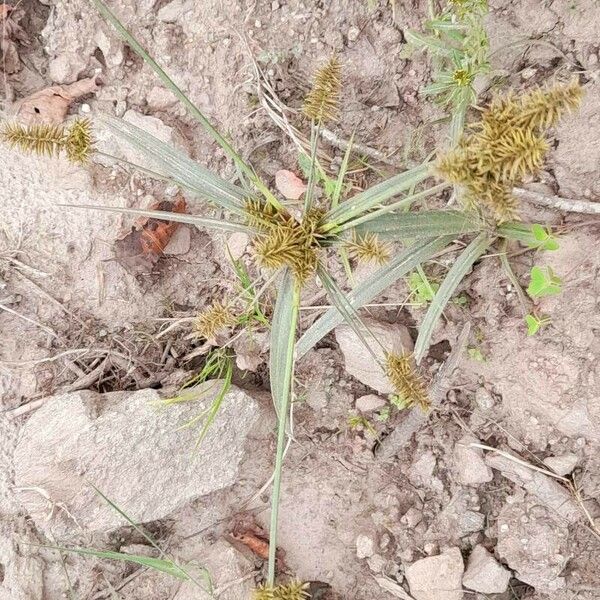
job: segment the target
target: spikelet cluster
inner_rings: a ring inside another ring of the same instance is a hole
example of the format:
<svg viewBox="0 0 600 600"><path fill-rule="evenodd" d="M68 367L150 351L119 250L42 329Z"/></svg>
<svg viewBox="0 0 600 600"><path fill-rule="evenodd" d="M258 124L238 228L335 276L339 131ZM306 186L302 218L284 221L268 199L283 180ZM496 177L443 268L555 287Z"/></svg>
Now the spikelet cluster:
<svg viewBox="0 0 600 600"><path fill-rule="evenodd" d="M309 595L307 589L309 584L294 580L286 584L282 584L275 586L261 585L254 591L253 600L305 600Z"/></svg>
<svg viewBox="0 0 600 600"><path fill-rule="evenodd" d="M73 163L80 164L87 162L93 150L93 140L91 128L91 122L87 119L77 119L67 128L59 125L45 124L23 125L16 123L4 123L0 131L0 138L12 146L26 153L48 156L57 156L64 151L68 159Z"/></svg>
<svg viewBox="0 0 600 600"><path fill-rule="evenodd" d="M194 321L193 326L193 330L197 336L209 340L214 340L218 334L230 327L236 325L237 319L228 305L221 301L215 301L210 307L200 312Z"/></svg>
<svg viewBox="0 0 600 600"><path fill-rule="evenodd" d="M390 248L389 244L382 242L377 235L371 232L367 232L363 234L358 234L355 232L351 240L345 243L349 256L360 262L372 262L380 265L386 263L390 257Z"/></svg>
<svg viewBox="0 0 600 600"><path fill-rule="evenodd" d="M430 405L430 401L425 384L421 376L416 370L412 356L407 354L387 353L385 367L387 376L394 389L396 396L395 404L405 408L417 406L426 411Z"/></svg>
<svg viewBox="0 0 600 600"><path fill-rule="evenodd" d="M290 268L298 282L302 284L315 272L318 265L320 248L325 239L320 230L323 212L317 209L313 209L307 212L300 222L284 210L277 210L268 205L250 201L247 205L246 210L249 224L253 224L259 231L253 243L255 254L260 265L268 269L276 270L286 266Z"/></svg>
<svg viewBox="0 0 600 600"><path fill-rule="evenodd" d="M93 149L93 142L91 124L90 119L77 119L67 131L64 144L64 148L68 158L72 163L79 164L86 164Z"/></svg>
<svg viewBox="0 0 600 600"><path fill-rule="evenodd" d="M305 100L303 108L305 115L316 122L331 121L336 119L339 107L339 103L341 86L341 64L334 55L322 68L318 70L315 76L312 88Z"/></svg>
<svg viewBox="0 0 600 600"><path fill-rule="evenodd" d="M440 158L437 167L441 176L453 183L463 185L466 191L465 201L476 207L482 205L491 211L496 221L501 222L517 218L517 204L511 192L512 188L526 177L535 174L542 168L549 146L545 137L546 129L557 124L564 114L577 108L581 102L582 90L577 82L564 85L559 85L549 88L538 88L520 96L510 94L494 99L488 108L483 111L479 122L473 124L455 148Z"/></svg>

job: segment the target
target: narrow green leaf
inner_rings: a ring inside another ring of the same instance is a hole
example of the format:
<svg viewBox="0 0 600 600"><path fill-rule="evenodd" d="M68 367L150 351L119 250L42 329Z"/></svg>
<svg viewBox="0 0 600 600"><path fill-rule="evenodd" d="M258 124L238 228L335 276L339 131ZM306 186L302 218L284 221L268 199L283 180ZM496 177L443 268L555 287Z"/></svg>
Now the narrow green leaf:
<svg viewBox="0 0 600 600"><path fill-rule="evenodd" d="M113 133L124 140L152 161L161 170L161 174L169 177L177 183L219 206L237 214L243 214L244 201L250 196L249 192L224 180L188 157L185 153L173 147L127 121L102 114L97 120L106 126Z"/></svg>
<svg viewBox="0 0 600 600"><path fill-rule="evenodd" d="M440 238L421 240L399 254L386 265L379 269L354 289L346 296L350 305L355 311L370 302L388 287L412 270L419 264L428 260L452 242L453 237L438 237ZM333 307L328 310L304 333L296 345L296 353L298 358L304 355L320 340L339 324L343 322L343 318L337 308Z"/></svg>
<svg viewBox="0 0 600 600"><path fill-rule="evenodd" d="M452 56L452 49L450 48L442 41L438 38L431 36L426 36L415 31L408 29L403 32L407 42L419 48L424 48L429 50L439 56Z"/></svg>
<svg viewBox="0 0 600 600"><path fill-rule="evenodd" d="M435 326L447 303L464 277L475 262L489 247L492 241L487 232L478 235L463 251L457 259L441 284L430 306L420 327L414 350L415 359L418 365L428 350Z"/></svg>
<svg viewBox="0 0 600 600"><path fill-rule="evenodd" d="M198 108L184 93L149 54L138 41L125 27L117 17L102 0L91 0L101 14L115 29L121 38L148 64L163 83L179 100L186 108L192 117L196 119L234 162L237 166L263 194L268 201L280 208L280 203L256 175L251 167L243 161L241 157Z"/></svg>
<svg viewBox="0 0 600 600"><path fill-rule="evenodd" d="M189 578L176 564L169 560L148 557L140 555L129 554L113 551L103 551L92 549L76 548L72 548L57 546L42 546L46 548L80 555L93 556L99 558L127 562L137 564L164 573L181 580L189 580Z"/></svg>
<svg viewBox="0 0 600 600"><path fill-rule="evenodd" d="M60 204L58 205L70 208L75 208L118 213L136 215L162 220L189 224L208 229L225 231L230 232L236 232L253 233L252 228L240 223L236 223L228 221L202 217L195 215L165 211L139 209L93 205L80 205Z"/></svg>
<svg viewBox="0 0 600 600"><path fill-rule="evenodd" d="M429 164L424 164L409 170L398 174L358 194L327 213L325 220L330 223L338 225L343 223L365 212L397 195L401 192L409 189L429 177L431 168Z"/></svg>
<svg viewBox="0 0 600 600"><path fill-rule="evenodd" d="M290 270L286 268L282 278L272 319L270 351L270 364L271 390L276 410L280 419L285 418L285 413L281 413L280 400L285 397L286 373L286 366L290 358L290 341L295 336L297 309L295 305L296 285L293 275Z"/></svg>
<svg viewBox="0 0 600 600"><path fill-rule="evenodd" d="M271 389L278 416L277 446L272 490L269 548L268 573L267 582L271 587L274 583L275 575L279 507L280 500L282 472L285 450L286 428L291 400L294 365L294 347L300 300L300 290L290 270L286 268L279 290L272 322L270 360L270 371Z"/></svg>
<svg viewBox="0 0 600 600"><path fill-rule="evenodd" d="M452 145L457 145L463 133L466 115L467 110L471 103L474 99L474 95L470 87L461 90L457 99L455 99L450 122L449 135Z"/></svg>
<svg viewBox="0 0 600 600"><path fill-rule="evenodd" d="M368 232L376 234L382 240L404 240L425 237L434 237L444 235L460 235L466 233L482 231L484 225L476 215L459 211L445 210L434 210L410 213L388 213L362 223L355 228L356 233L360 235Z"/></svg>
<svg viewBox="0 0 600 600"><path fill-rule="evenodd" d="M376 361L378 360L375 354L365 336L365 332L369 334L370 338L377 343L379 342L373 335L362 321L356 310L354 309L346 296L325 268L319 265L317 272L318 276L332 303L337 309L342 316L344 320L351 328L364 346Z"/></svg>
<svg viewBox="0 0 600 600"><path fill-rule="evenodd" d="M334 209L338 206L344 186L344 183L352 150L354 135L354 133L349 141L349 142L342 161L331 199L331 208Z"/></svg>

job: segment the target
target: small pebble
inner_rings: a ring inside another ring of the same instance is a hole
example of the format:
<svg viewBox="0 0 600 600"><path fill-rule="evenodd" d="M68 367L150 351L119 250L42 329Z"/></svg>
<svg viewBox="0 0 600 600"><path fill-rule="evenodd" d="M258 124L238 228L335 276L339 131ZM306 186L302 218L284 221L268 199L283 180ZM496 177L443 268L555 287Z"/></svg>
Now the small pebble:
<svg viewBox="0 0 600 600"><path fill-rule="evenodd" d="M348 31L347 36L348 40L352 42L357 40L358 37L360 33L360 30L356 27L351 27Z"/></svg>

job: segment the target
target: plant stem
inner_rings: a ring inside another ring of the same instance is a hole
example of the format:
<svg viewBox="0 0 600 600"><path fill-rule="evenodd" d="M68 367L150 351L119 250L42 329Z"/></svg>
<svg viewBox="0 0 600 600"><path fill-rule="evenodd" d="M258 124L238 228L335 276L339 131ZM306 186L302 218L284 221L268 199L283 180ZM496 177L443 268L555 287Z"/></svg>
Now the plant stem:
<svg viewBox="0 0 600 600"><path fill-rule="evenodd" d="M267 585L273 587L275 579L278 522L282 472L286 439L286 427L291 399L294 364L294 349L300 302L300 288L296 283L293 294L293 309L291 317L291 324L288 342L285 369L285 376L283 390L283 396L279 401L279 417L276 455L271 502L271 512Z"/></svg>

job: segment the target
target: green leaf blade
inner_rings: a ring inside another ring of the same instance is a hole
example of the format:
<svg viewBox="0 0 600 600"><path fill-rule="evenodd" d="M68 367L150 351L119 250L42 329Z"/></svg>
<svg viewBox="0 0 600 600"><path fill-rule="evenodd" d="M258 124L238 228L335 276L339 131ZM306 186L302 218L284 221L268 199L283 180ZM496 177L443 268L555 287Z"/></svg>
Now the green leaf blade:
<svg viewBox="0 0 600 600"><path fill-rule="evenodd" d="M341 224L367 211L406 190L412 188L429 177L431 168L429 164L424 164L398 174L356 195L327 213L325 220L330 223Z"/></svg>
<svg viewBox="0 0 600 600"><path fill-rule="evenodd" d="M86 556L92 556L98 558L126 562L149 568L159 572L165 573L171 576L184 581L190 579L181 568L171 561L167 559L154 558L141 555L127 554L114 551L102 551L93 549L79 548L72 548L56 546L44 546L47 548L70 553Z"/></svg>
<svg viewBox="0 0 600 600"><path fill-rule="evenodd" d="M407 240L426 237L430 238L447 235L459 235L481 231L484 225L476 215L459 211L445 210L433 210L408 213L395 213L385 214L360 224L355 229L357 234L371 233L376 234L381 240Z"/></svg>
<svg viewBox="0 0 600 600"><path fill-rule="evenodd" d="M356 311L375 298L389 286L415 268L419 264L428 260L445 247L452 241L453 237L442 237L419 241L399 254L386 265L380 269L347 294L348 303ZM333 307L324 313L302 336L296 345L297 358L302 357L320 340L344 320L337 308Z"/></svg>
<svg viewBox="0 0 600 600"><path fill-rule="evenodd" d="M466 274L475 262L489 247L492 241L487 233L481 233L465 248L452 267L441 284L430 306L420 327L414 350L415 361L419 364L427 351L429 347L433 332L439 318L447 303Z"/></svg>

